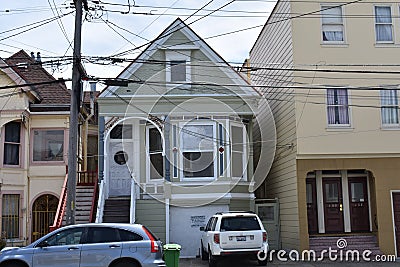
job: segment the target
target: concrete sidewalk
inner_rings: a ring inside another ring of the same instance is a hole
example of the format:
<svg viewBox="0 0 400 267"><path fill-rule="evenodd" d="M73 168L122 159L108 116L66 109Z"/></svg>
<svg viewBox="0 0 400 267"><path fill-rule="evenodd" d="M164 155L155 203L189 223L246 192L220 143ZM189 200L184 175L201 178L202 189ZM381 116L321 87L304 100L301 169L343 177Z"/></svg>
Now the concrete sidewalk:
<svg viewBox="0 0 400 267"><path fill-rule="evenodd" d="M267 267L273 267L287 265L305 267L335 267L333 266L349 267L400 267L400 261L394 262L339 262L341 261L333 262L329 261L317 262L301 262L303 261L295 262L291 261L283 262L276 260L272 262L268 262ZM253 261L236 258L231 258L229 259L224 259L218 263L218 267L251 267L258 266L257 261ZM179 263L179 267L208 267L207 261L203 261L198 258L193 259L180 259Z"/></svg>

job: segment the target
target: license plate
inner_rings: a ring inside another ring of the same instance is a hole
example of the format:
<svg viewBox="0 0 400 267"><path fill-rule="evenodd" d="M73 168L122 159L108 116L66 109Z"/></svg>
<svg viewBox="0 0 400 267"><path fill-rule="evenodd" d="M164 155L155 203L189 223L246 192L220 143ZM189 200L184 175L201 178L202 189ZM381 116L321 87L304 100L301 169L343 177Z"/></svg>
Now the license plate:
<svg viewBox="0 0 400 267"><path fill-rule="evenodd" d="M244 236L240 236L236 237L237 241L246 241L246 237Z"/></svg>

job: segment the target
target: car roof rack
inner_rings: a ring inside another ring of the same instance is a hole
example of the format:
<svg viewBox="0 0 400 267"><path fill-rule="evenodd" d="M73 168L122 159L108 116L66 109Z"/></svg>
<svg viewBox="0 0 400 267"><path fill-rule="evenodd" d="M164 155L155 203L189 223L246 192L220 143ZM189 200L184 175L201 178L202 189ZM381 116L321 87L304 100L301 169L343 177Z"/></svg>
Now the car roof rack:
<svg viewBox="0 0 400 267"><path fill-rule="evenodd" d="M221 215L231 213L248 213L255 214L255 212L253 211L228 211L224 212L218 212L214 214L217 215Z"/></svg>

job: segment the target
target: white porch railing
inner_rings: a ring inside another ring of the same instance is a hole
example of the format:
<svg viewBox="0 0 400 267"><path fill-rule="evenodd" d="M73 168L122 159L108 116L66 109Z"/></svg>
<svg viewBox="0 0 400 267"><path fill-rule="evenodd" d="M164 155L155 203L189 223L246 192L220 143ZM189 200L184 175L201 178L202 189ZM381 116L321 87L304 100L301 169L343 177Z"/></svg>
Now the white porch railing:
<svg viewBox="0 0 400 267"><path fill-rule="evenodd" d="M105 188L105 180L103 179L100 184L99 189L99 194L97 206L96 218L95 222L97 223L101 223L103 218L104 207L106 195Z"/></svg>

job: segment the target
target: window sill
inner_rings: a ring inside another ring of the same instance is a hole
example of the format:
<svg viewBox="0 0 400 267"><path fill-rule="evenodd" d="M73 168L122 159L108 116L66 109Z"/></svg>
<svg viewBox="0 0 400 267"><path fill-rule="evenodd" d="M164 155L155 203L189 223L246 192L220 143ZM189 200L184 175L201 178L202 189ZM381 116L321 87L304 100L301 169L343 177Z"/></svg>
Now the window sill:
<svg viewBox="0 0 400 267"><path fill-rule="evenodd" d="M383 42L381 43L375 43L375 48L396 48L400 47L400 45L398 44L396 44L392 42L386 42L388 43Z"/></svg>
<svg viewBox="0 0 400 267"><path fill-rule="evenodd" d="M323 42L322 44L321 42L321 47L325 47L330 48L335 47L335 48L339 47L341 48L345 48L349 47L349 44L348 43L340 42Z"/></svg>
<svg viewBox="0 0 400 267"><path fill-rule="evenodd" d="M326 131L333 131L331 132L338 131L349 131L349 132L354 130L354 128L349 125L345 125L341 126L331 125L333 126L328 126L326 129Z"/></svg>
<svg viewBox="0 0 400 267"><path fill-rule="evenodd" d="M386 131L400 131L400 125L382 125L381 128L381 130Z"/></svg>

